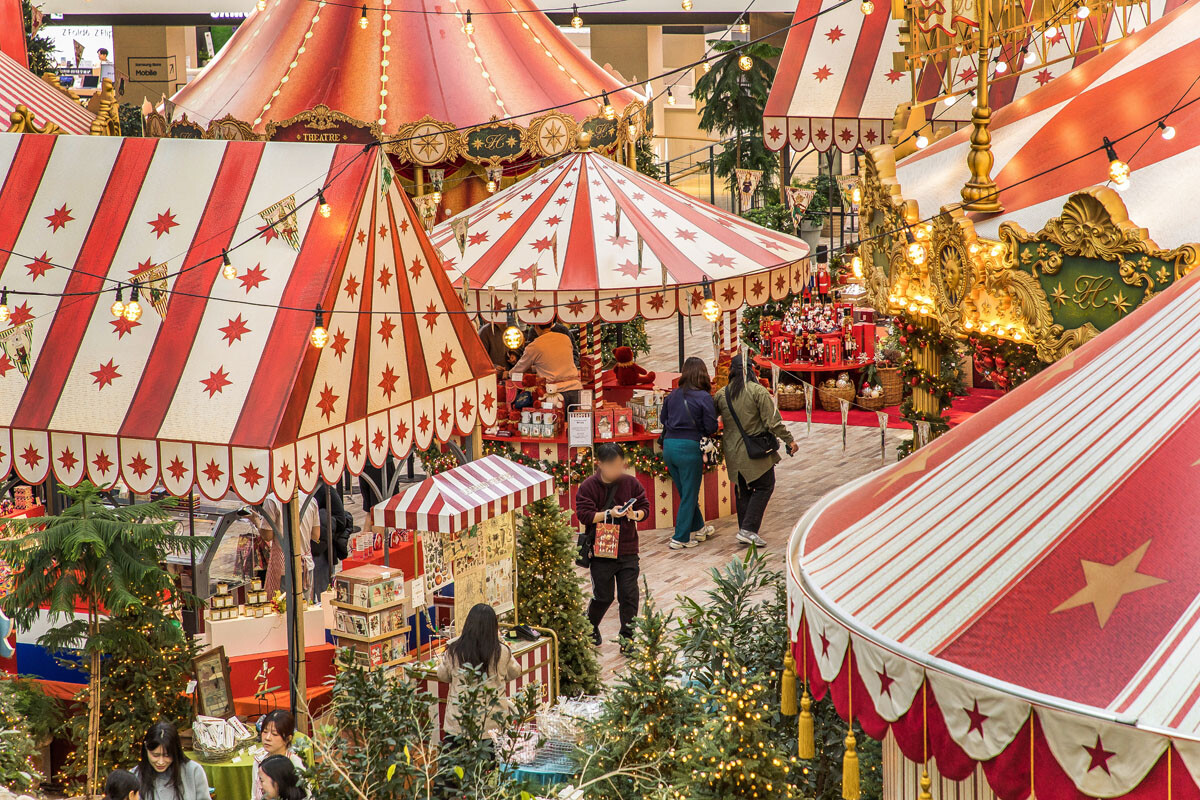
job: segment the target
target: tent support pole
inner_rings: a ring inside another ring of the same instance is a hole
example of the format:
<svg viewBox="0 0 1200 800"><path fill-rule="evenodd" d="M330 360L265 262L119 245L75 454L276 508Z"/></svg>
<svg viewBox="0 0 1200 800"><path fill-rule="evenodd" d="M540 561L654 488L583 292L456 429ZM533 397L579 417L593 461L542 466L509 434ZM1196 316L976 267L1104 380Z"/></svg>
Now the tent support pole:
<svg viewBox="0 0 1200 800"><path fill-rule="evenodd" d="M477 460L483 457L482 423L477 419L476 423L471 432L470 437L470 456L471 460Z"/></svg>
<svg viewBox="0 0 1200 800"><path fill-rule="evenodd" d="M685 352L685 343L684 316L682 312L677 312L677 327L678 357L679 371L682 372L684 363L686 357Z"/></svg>
<svg viewBox="0 0 1200 800"><path fill-rule="evenodd" d="M293 572L287 599L287 609L292 635L288 638L292 658L291 691L292 708L296 719L297 729L309 733L307 699L304 615L301 610L304 588L300 523L299 525L299 504L294 496L288 503L285 517L287 529L286 533L290 544L289 563Z"/></svg>

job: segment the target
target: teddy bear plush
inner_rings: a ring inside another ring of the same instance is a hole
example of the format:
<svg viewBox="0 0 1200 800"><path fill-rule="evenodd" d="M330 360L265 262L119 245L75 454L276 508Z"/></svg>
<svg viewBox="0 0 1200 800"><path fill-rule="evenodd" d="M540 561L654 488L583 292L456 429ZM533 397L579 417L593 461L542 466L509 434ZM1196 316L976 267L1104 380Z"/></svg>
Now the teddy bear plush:
<svg viewBox="0 0 1200 800"><path fill-rule="evenodd" d="M619 346L613 352L616 362L613 369L618 384L624 386L631 386L652 383L655 379L655 372L645 370L634 361L634 355L632 349L627 346Z"/></svg>

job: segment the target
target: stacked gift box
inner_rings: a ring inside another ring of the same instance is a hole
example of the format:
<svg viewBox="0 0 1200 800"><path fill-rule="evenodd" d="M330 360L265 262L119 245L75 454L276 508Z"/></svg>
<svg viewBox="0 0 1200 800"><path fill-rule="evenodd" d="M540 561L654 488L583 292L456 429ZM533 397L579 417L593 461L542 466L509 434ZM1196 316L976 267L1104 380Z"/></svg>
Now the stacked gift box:
<svg viewBox="0 0 1200 800"><path fill-rule="evenodd" d="M630 414L631 422L647 433L655 433L661 431L662 425L660 417L665 396L663 391L655 391L641 393L631 398L626 409Z"/></svg>
<svg viewBox="0 0 1200 800"><path fill-rule="evenodd" d="M339 648L350 648L356 663L370 667L392 667L409 660L409 631L404 575L400 570L372 565L365 565L341 572L334 581L335 597L333 601L335 626L331 632Z"/></svg>

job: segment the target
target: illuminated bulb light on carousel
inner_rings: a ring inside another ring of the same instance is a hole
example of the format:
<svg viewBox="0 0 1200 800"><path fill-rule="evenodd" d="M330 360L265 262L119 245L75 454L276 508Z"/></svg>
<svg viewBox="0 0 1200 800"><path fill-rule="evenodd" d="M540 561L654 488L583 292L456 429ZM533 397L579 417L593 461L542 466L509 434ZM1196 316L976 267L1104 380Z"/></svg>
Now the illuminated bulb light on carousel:
<svg viewBox="0 0 1200 800"><path fill-rule="evenodd" d="M237 278L237 270L232 264L228 254L227 250L222 250L222 264L223 262L222 273L223 277L227 280L232 280Z"/></svg>
<svg viewBox="0 0 1200 800"><path fill-rule="evenodd" d="M11 311L8 304L7 290L5 288L0 294L0 322L7 323L11 317Z"/></svg>
<svg viewBox="0 0 1200 800"><path fill-rule="evenodd" d="M579 15L577 5L572 4L572 11L573 13L570 21L572 28L578 29L582 27L583 23L582 19Z"/></svg>
<svg viewBox="0 0 1200 800"><path fill-rule="evenodd" d="M704 301L702 308L702 314L705 319L710 322L715 323L720 319L722 313L719 304L711 297Z"/></svg>
<svg viewBox="0 0 1200 800"><path fill-rule="evenodd" d="M681 6L684 11L688 11L692 10L693 6L692 0L682 0Z"/></svg>
<svg viewBox="0 0 1200 800"><path fill-rule="evenodd" d="M138 287L136 283L132 287L131 298L129 302L125 305L122 316L129 322L135 322L139 320L142 314L142 308L139 299Z"/></svg>
<svg viewBox="0 0 1200 800"><path fill-rule="evenodd" d="M324 348L328 341L328 332L324 325L323 312L322 306L318 304L315 310L315 323L310 335L310 342L313 347L319 349Z"/></svg>
<svg viewBox="0 0 1200 800"><path fill-rule="evenodd" d="M860 4L860 10L863 15L871 15L875 9L874 3L870 0L863 0Z"/></svg>
<svg viewBox="0 0 1200 800"><path fill-rule="evenodd" d="M753 66L753 60L751 56L747 55L741 55L738 60L738 66L743 71L749 71Z"/></svg>
<svg viewBox="0 0 1200 800"><path fill-rule="evenodd" d="M914 266L920 266L924 264L926 259L926 254L924 246L918 242L914 242L908 245L907 252L908 258Z"/></svg>

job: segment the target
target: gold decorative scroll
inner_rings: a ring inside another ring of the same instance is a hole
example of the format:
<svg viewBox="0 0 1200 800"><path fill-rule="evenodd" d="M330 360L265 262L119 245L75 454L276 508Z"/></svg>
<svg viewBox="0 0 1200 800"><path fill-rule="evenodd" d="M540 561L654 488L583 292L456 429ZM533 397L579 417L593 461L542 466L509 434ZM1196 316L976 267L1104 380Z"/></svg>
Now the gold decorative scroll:
<svg viewBox="0 0 1200 800"><path fill-rule="evenodd" d="M19 103L10 115L10 126L6 131L12 133L31 133L56 135L66 133L66 131L53 122L47 121L45 125L39 126L34 120L34 113L26 106Z"/></svg>

